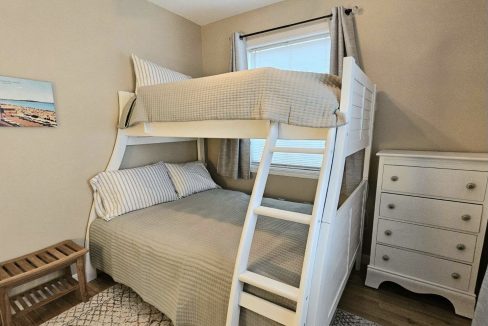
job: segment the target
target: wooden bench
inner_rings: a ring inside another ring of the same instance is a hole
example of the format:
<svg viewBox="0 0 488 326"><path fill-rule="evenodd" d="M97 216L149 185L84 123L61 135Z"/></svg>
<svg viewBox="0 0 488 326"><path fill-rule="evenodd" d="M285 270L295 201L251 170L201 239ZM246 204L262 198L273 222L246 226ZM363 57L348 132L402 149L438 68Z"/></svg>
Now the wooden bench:
<svg viewBox="0 0 488 326"><path fill-rule="evenodd" d="M87 301L86 283L84 263L84 257L88 250L76 244L70 239L44 249L25 255L21 257L0 263L0 308L1 318L3 326L8 326L12 325L12 317L26 313L50 302L73 291L78 290L82 301ZM13 296L9 298L9 292L12 288L26 283L43 276L60 270L64 271L62 276L29 290ZM70 267L71 264L76 264L78 282L72 277Z"/></svg>

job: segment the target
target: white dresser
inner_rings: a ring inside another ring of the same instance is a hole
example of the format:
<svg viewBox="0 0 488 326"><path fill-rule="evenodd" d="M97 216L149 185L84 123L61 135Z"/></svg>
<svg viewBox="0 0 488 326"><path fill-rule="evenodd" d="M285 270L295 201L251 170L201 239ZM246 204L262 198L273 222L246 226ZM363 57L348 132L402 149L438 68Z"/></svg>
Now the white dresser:
<svg viewBox="0 0 488 326"><path fill-rule="evenodd" d="M488 216L488 197L487 193L488 173L488 154L409 151L397 151L390 150L379 152L380 162L379 166L370 262L367 273L366 285L377 289L383 281L392 281L414 292L437 294L445 297L451 301L455 308L456 313L469 318L473 317L475 302L475 289Z"/></svg>

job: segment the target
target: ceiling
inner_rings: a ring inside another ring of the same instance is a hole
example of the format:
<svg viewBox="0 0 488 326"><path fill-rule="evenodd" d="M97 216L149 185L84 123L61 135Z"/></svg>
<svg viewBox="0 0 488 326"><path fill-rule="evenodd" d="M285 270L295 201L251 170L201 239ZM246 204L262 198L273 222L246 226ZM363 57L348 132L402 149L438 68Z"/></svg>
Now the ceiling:
<svg viewBox="0 0 488 326"><path fill-rule="evenodd" d="M279 2L284 0L190 0L147 0L200 25L204 25L229 17L245 12Z"/></svg>

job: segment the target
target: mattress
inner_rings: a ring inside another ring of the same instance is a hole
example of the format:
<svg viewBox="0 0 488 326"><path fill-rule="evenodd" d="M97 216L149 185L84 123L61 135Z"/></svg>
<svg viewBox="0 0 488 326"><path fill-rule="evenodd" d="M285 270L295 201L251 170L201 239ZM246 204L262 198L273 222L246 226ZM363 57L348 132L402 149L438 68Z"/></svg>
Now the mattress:
<svg viewBox="0 0 488 326"><path fill-rule="evenodd" d="M146 301L154 306L171 318L175 325L225 325L232 275L239 242L249 200L249 196L244 193L221 189L216 189L199 193L173 202L165 203L123 215L108 222L101 219L94 220L90 228L90 249L92 262L96 268L110 274L116 281L131 287ZM304 225L270 218L259 217L250 257L249 270L298 287L308 228ZM264 198L262 205L310 214L312 209L311 205ZM243 308L240 325L277 325L276 323ZM248 286L244 290L291 309L296 307L288 300L265 292L259 289Z"/></svg>
<svg viewBox="0 0 488 326"><path fill-rule="evenodd" d="M122 115L120 128L124 128L139 122L170 122L216 120L267 120L299 126L314 127L335 127L345 123L344 116L338 111L341 81L338 76L317 73L288 71L270 68L255 69L169 83L138 88L137 98L134 105L129 105Z"/></svg>

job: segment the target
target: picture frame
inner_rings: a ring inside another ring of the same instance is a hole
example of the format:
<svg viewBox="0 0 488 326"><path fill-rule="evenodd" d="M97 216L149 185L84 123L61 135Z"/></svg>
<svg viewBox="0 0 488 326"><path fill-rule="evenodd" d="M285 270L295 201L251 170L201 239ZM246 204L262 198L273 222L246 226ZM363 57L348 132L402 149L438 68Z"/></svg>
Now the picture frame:
<svg viewBox="0 0 488 326"><path fill-rule="evenodd" d="M51 82L4 76L0 76L0 127L57 127L56 110L54 99L53 86Z"/></svg>

